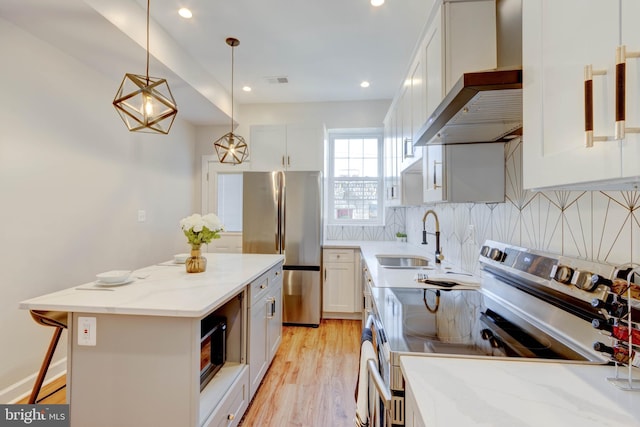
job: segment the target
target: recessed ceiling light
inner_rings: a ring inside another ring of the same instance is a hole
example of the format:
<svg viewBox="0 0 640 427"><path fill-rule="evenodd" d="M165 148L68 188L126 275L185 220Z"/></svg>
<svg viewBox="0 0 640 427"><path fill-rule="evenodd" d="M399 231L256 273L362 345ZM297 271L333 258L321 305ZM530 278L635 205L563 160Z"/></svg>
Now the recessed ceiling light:
<svg viewBox="0 0 640 427"><path fill-rule="evenodd" d="M365 81L361 82L360 86L363 88L367 88L371 85L370 84L368 81Z"/></svg>
<svg viewBox="0 0 640 427"><path fill-rule="evenodd" d="M252 88L248 86L243 86L242 90L246 92L251 92Z"/></svg>
<svg viewBox="0 0 640 427"><path fill-rule="evenodd" d="M371 0L371 5L375 7L382 6L380 5L384 4L384 0Z"/></svg>
<svg viewBox="0 0 640 427"><path fill-rule="evenodd" d="M178 12L180 16L186 19L190 19L193 16L191 10L183 7L184 8L180 8Z"/></svg>

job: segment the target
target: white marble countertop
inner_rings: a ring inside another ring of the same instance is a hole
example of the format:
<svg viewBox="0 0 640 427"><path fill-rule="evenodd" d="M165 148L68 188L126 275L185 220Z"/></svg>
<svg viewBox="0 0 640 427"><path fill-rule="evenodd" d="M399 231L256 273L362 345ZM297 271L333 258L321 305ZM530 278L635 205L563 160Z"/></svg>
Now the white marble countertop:
<svg viewBox="0 0 640 427"><path fill-rule="evenodd" d="M614 367L561 363L529 362L516 359L502 360L489 360L431 357L401 356L401 366L406 382L405 387L412 392L416 399L418 414L426 426L433 427L466 426L517 427L564 426L598 427L605 426L640 426L640 392L622 391L605 379L614 375ZM623 375L627 374L627 368L620 370Z"/></svg>
<svg viewBox="0 0 640 427"><path fill-rule="evenodd" d="M377 287L401 287L405 288L418 287L425 287L425 285L415 280L416 274L420 272L437 274L449 271L454 272L458 272L459 270L451 267L445 260L441 265L434 264L434 254L424 246L391 241L325 241L323 245L324 249L341 248L352 248L361 250L362 257L366 263L374 285ZM413 255L429 259L429 264L427 268L415 269L407 269L387 268L380 266L376 259L376 255Z"/></svg>
<svg viewBox="0 0 640 427"><path fill-rule="evenodd" d="M207 253L207 268L205 272L188 274L185 269L185 265L168 262L143 268L133 272L132 276L141 277L126 285L109 287L97 286L92 282L20 302L20 308L25 309L54 310L71 312L166 316L173 317L201 317L219 306L235 295L250 282L284 259L282 255Z"/></svg>

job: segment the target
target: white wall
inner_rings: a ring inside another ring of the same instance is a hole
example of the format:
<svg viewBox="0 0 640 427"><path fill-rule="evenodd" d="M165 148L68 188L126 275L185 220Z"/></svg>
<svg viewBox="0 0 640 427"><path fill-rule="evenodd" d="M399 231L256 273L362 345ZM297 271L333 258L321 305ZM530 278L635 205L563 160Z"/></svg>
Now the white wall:
<svg viewBox="0 0 640 427"><path fill-rule="evenodd" d="M25 299L90 281L96 273L113 269L133 269L168 259L175 253L185 251L186 243L177 222L200 205L195 186L195 129L178 118L168 136L128 132L111 103L120 82L109 79L43 41L0 19L0 119L0 296L0 402L11 397L7 388L38 370L53 329L35 325L27 311L18 309L19 302ZM147 222L137 223L137 209L146 209ZM65 343L61 342L55 360L65 356Z"/></svg>
<svg viewBox="0 0 640 427"><path fill-rule="evenodd" d="M384 118L392 100L378 100L376 101L356 101L334 102L301 103L265 104L243 104L240 110L238 132L242 135L249 135L249 126L254 125L259 125L293 123L324 123L327 129L342 128L351 128L382 127Z"/></svg>

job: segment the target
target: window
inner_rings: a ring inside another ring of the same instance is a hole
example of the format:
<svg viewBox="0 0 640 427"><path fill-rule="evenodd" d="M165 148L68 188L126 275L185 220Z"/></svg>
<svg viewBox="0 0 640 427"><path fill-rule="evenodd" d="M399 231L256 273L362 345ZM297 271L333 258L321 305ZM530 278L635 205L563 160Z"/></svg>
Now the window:
<svg viewBox="0 0 640 427"><path fill-rule="evenodd" d="M332 224L373 224L377 225L382 223L382 192L383 184L382 131L377 129L361 131L329 131L328 181L327 192L328 222Z"/></svg>

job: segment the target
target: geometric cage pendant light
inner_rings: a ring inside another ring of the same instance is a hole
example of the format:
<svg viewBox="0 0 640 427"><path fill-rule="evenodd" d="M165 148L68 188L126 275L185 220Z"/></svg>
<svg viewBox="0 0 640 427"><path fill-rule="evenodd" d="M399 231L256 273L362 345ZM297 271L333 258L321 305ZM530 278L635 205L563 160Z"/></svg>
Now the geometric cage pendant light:
<svg viewBox="0 0 640 427"><path fill-rule="evenodd" d="M146 75L141 75L126 73L113 101L113 105L127 127L131 131L168 134L177 114L177 106L170 89L165 79L149 76L149 40L150 0L147 0L146 55Z"/></svg>
<svg viewBox="0 0 640 427"><path fill-rule="evenodd" d="M222 163L237 165L245 161L249 157L248 147L243 137L233 133L233 94L234 78L233 80L234 62L234 48L240 44L239 40L234 38L227 38L226 42L232 49L231 93L231 131L214 142L214 146L219 162Z"/></svg>

